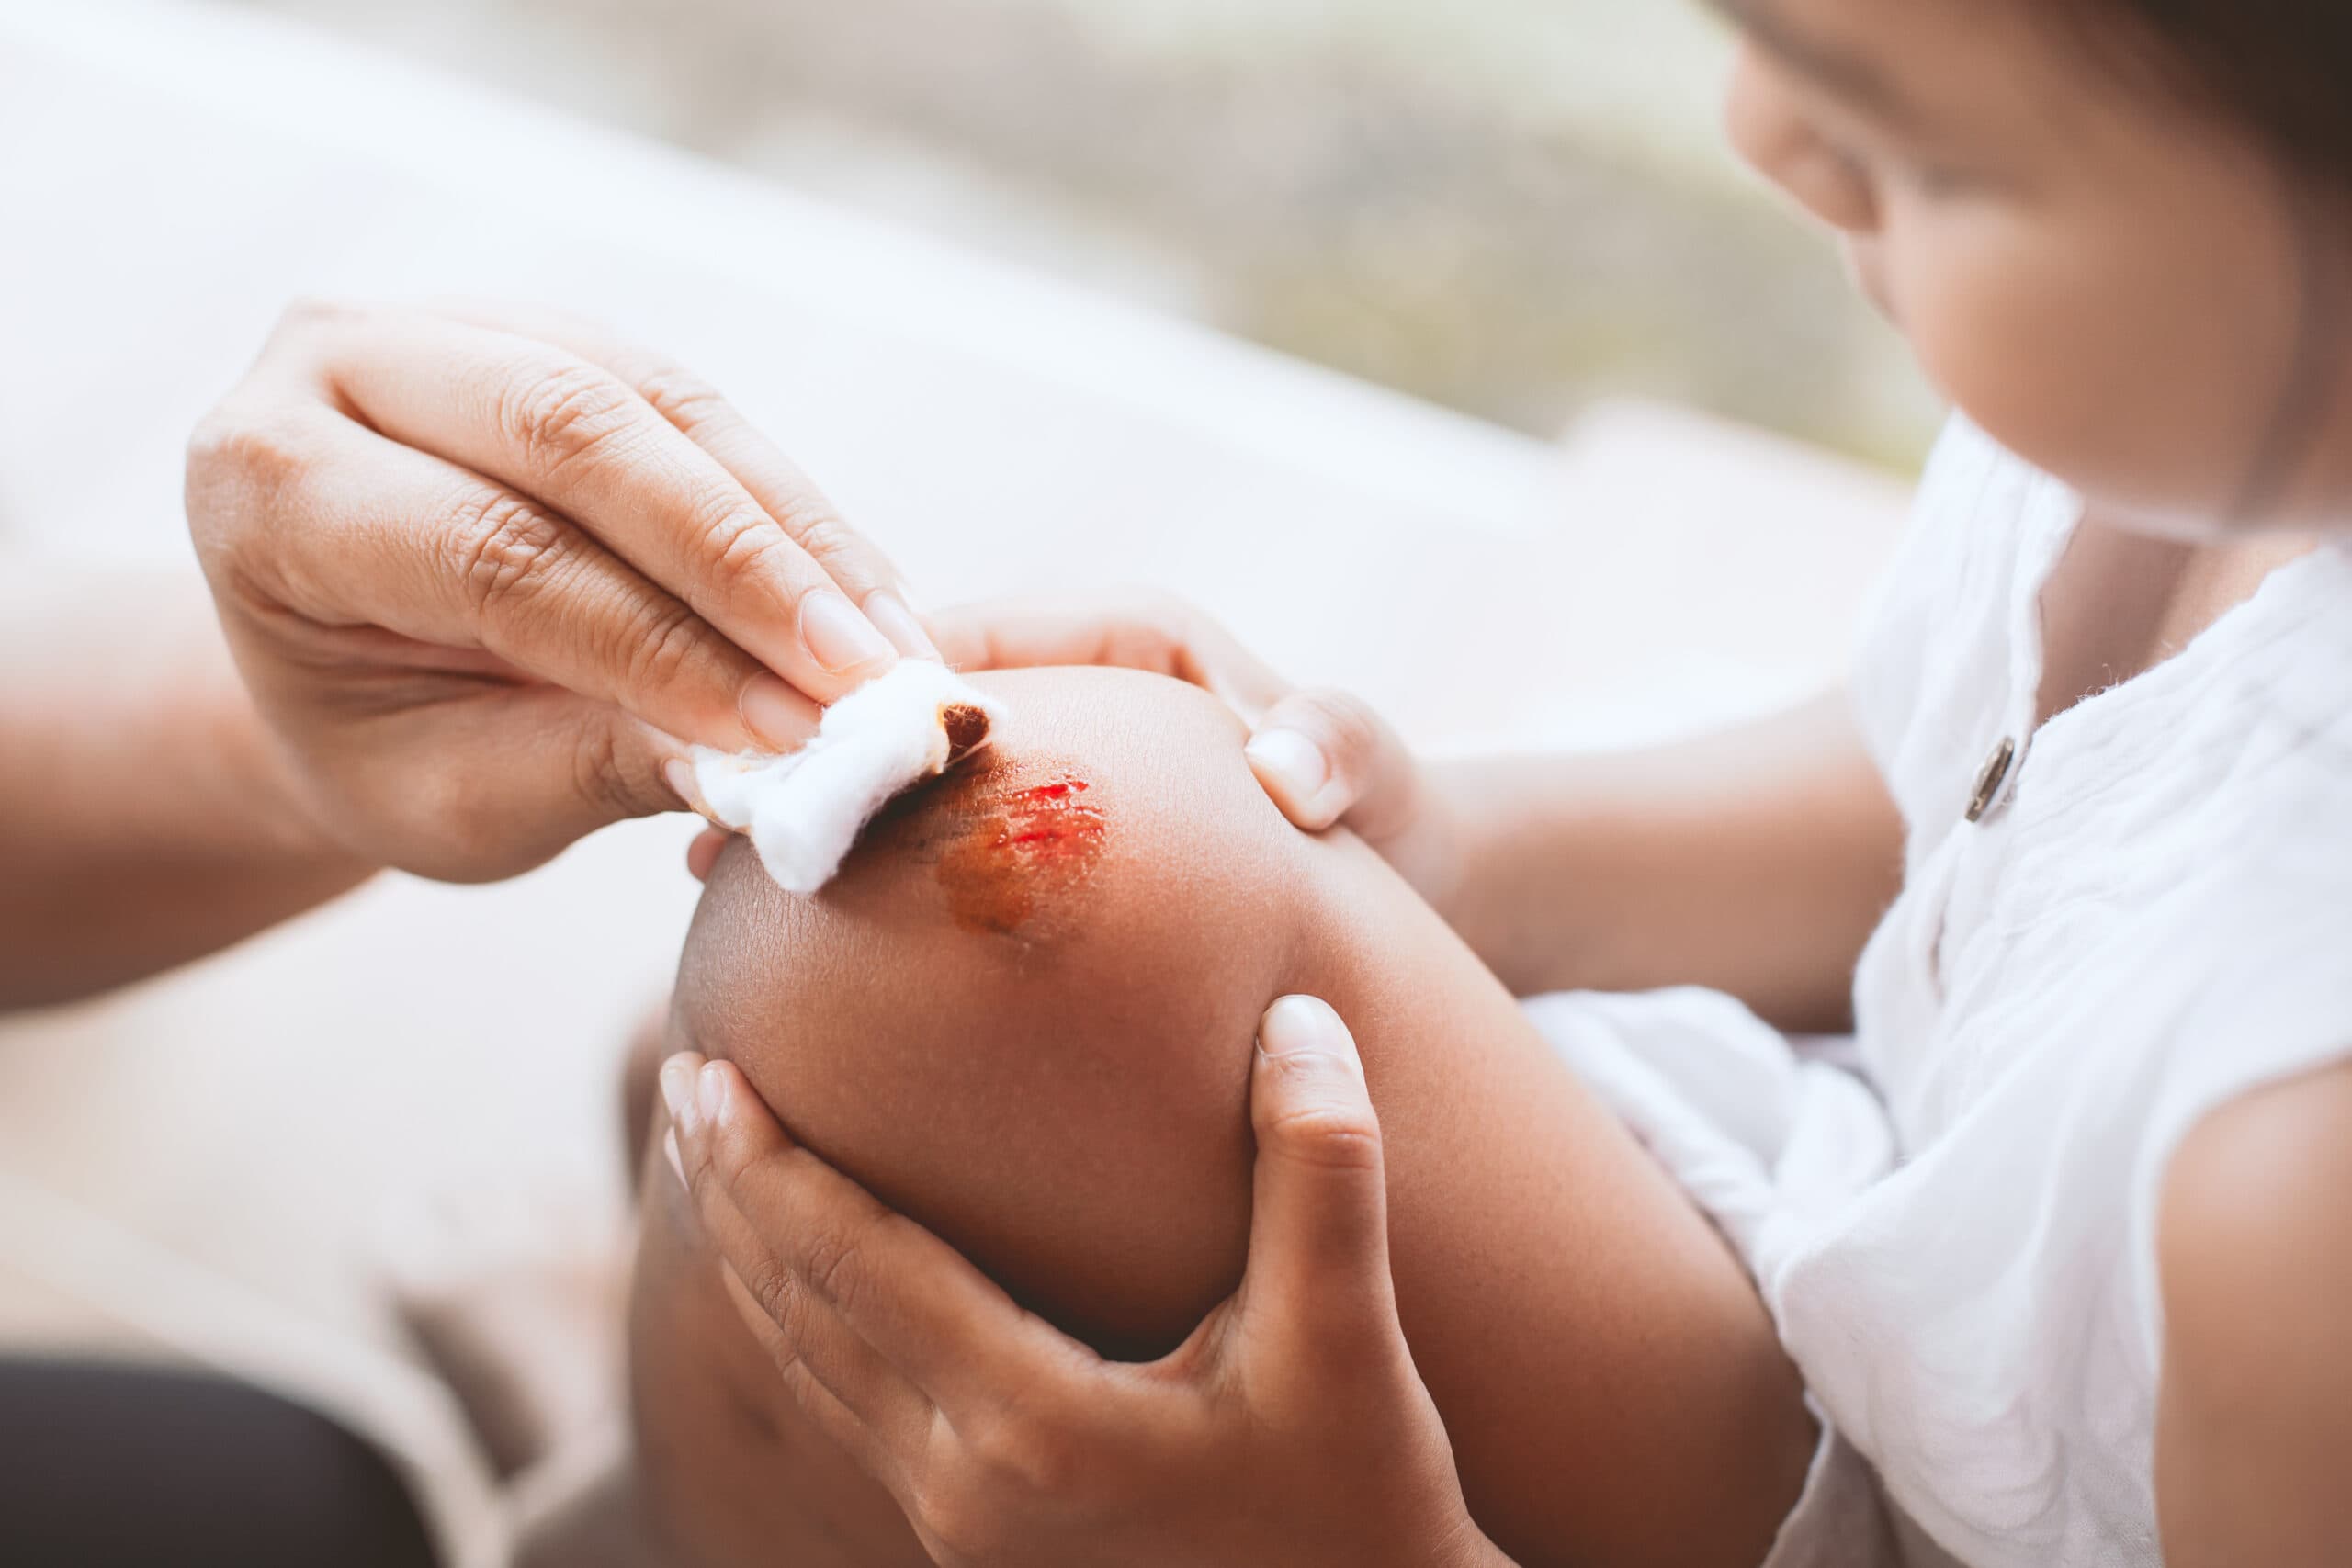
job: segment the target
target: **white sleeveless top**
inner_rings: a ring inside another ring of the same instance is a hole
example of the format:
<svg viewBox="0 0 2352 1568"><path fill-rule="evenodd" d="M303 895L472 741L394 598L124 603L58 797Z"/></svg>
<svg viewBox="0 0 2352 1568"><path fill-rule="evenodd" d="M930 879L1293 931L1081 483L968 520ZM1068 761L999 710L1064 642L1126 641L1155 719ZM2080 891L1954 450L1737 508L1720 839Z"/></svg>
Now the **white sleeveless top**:
<svg viewBox="0 0 2352 1568"><path fill-rule="evenodd" d="M2159 1564L2152 1464L2163 1317L2154 1250L2158 1189L2170 1151L2205 1111L2258 1085L2352 1057L2352 546L2338 541L2282 567L2176 657L2033 728L2041 675L2040 591L2080 519L2078 499L1962 423L1931 459L1910 536L1875 606L1862 647L1855 690L1864 733L1908 827L1906 884L1859 965L1854 1053L1836 1065L1782 1039L1724 997L1691 990L1626 998L1569 994L1528 1004L1538 1023L1717 1222L1747 1260L1830 1435L1770 1566L1957 1561L1979 1568Z"/></svg>

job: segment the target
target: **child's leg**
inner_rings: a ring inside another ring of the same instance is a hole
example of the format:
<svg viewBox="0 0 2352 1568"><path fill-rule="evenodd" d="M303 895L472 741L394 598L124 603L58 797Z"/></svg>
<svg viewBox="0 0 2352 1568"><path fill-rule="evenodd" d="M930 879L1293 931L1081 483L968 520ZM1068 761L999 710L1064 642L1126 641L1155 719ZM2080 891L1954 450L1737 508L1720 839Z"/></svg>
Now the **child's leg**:
<svg viewBox="0 0 2352 1568"><path fill-rule="evenodd" d="M732 1057L803 1141L968 1254L1040 1312L1105 1346L1136 1352L1172 1343L1237 1281L1249 1221L1248 1057L1258 1012L1284 990L1326 996L1356 1032L1388 1143L1393 1262L1406 1332L1453 1440L1473 1512L1520 1561L1754 1564L1797 1493L1811 1445L1798 1383L1744 1272L1704 1222L1566 1071L1469 952L1376 858L1346 836L1311 840L1273 820L1221 716L1187 696L1126 685L1097 703L1083 672L1061 671L1076 690L1024 683L1013 709L1083 767L1122 853L1105 853L1065 931L1020 943L959 925L933 886L959 810L987 811L989 780L893 827L819 900L784 899L739 850L718 868L682 970L678 1043ZM673 1181L660 1176L649 1190L632 1329L637 1418L654 1504L710 1563L922 1562L888 1498L806 1427L728 1305ZM998 739L1018 785L1023 735Z"/></svg>

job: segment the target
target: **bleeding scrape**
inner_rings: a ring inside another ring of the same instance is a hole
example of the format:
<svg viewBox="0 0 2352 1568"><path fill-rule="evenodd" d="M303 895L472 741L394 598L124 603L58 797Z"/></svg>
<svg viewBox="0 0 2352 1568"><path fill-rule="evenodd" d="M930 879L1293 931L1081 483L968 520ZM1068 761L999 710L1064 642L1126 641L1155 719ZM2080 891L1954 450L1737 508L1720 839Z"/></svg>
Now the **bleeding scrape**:
<svg viewBox="0 0 2352 1568"><path fill-rule="evenodd" d="M964 818L936 865L935 876L958 923L968 930L1011 935L1018 933L1089 879L1103 848L1108 825L1103 811L1086 798L1091 785L1073 773L1065 773L1046 783L974 801L964 807Z"/></svg>

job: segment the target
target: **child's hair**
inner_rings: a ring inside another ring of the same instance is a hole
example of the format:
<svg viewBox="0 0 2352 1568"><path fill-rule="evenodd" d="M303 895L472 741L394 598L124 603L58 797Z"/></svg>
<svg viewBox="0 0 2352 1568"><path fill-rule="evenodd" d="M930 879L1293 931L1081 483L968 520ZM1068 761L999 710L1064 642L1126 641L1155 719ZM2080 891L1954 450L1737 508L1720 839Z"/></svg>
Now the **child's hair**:
<svg viewBox="0 0 2352 1568"><path fill-rule="evenodd" d="M2342 0L2026 0L2047 12L2098 54L2248 127L2290 164L2344 195L2352 195L2352 6Z"/></svg>

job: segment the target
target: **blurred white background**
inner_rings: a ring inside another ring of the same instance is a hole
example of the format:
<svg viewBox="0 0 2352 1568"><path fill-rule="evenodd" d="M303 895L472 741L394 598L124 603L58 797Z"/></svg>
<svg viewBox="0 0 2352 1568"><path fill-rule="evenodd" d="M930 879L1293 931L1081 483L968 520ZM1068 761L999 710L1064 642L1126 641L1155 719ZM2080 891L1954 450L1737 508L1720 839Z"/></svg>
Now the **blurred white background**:
<svg viewBox="0 0 2352 1568"><path fill-rule="evenodd" d="M1728 34L1695 0L242 0L260 10L304 17L520 94L1185 314L1269 345L1547 437L1596 392L1678 400L1901 467L1921 452L1935 415L1895 342L1848 289L1825 243L1793 225L1733 162L1716 128Z"/></svg>

